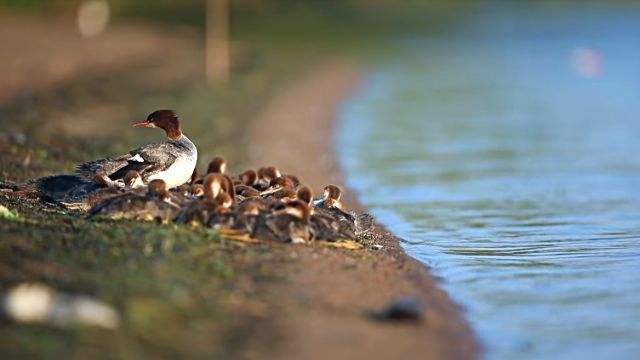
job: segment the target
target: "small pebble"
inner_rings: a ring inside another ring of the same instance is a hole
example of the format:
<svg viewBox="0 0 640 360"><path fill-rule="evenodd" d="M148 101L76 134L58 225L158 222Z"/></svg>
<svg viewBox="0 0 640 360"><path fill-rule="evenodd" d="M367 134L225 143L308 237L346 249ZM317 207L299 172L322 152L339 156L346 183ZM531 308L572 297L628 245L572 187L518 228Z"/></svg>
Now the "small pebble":
<svg viewBox="0 0 640 360"><path fill-rule="evenodd" d="M376 320L383 321L419 321L422 319L423 311L421 304L416 298L410 297L403 297L393 302L390 306L383 310L371 313L371 317Z"/></svg>
<svg viewBox="0 0 640 360"><path fill-rule="evenodd" d="M376 250L380 250L385 246L378 244L373 244L372 246L371 244L371 249Z"/></svg>

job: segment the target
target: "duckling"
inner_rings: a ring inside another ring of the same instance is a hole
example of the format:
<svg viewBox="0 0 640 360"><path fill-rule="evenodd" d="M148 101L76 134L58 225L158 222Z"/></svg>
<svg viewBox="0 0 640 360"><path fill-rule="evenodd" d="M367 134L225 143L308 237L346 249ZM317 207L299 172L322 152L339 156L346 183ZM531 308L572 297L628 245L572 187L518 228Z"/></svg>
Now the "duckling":
<svg viewBox="0 0 640 360"><path fill-rule="evenodd" d="M306 186L307 185L303 185L298 187L296 194L297 199L301 200L309 206L313 214L312 202L313 204L313 193L310 187Z"/></svg>
<svg viewBox="0 0 640 360"><path fill-rule="evenodd" d="M298 177L292 174L286 174L281 176L289 180L292 184L294 188L297 188L301 183Z"/></svg>
<svg viewBox="0 0 640 360"><path fill-rule="evenodd" d="M268 166L259 169L257 175L258 179L254 187L259 190L262 191L266 190L269 187L270 183L273 179L281 177L280 171L274 166Z"/></svg>
<svg viewBox="0 0 640 360"><path fill-rule="evenodd" d="M203 187L203 199L196 199L184 205L176 215L174 221L178 223L192 223L207 224L208 220L215 211L220 205L221 201L218 199L227 187L227 179L222 175L217 173L205 175Z"/></svg>
<svg viewBox="0 0 640 360"><path fill-rule="evenodd" d="M252 234L253 238L272 240L281 242L302 243L306 243L312 239L312 230L309 223L310 215L308 206L300 200L295 200L287 203L280 209L271 214L261 218L257 223Z"/></svg>
<svg viewBox="0 0 640 360"><path fill-rule="evenodd" d="M234 203L233 198L230 194L226 193L221 193L217 198L218 203L216 208L207 221L207 226L211 227L217 230L224 229L230 229L234 227L236 218L236 213L230 210Z"/></svg>
<svg viewBox="0 0 640 360"><path fill-rule="evenodd" d="M240 180L242 184L248 186L253 187L256 183L258 179L258 177L255 171L251 169L249 169L242 172L239 176Z"/></svg>
<svg viewBox="0 0 640 360"><path fill-rule="evenodd" d="M92 208L89 212L89 217L100 216L110 216L117 219L123 218L150 221L151 220L157 220L161 222L168 222L173 218L180 208L170 199L172 198L167 188L167 184L162 179L154 179L149 182L147 192L144 194L137 192L127 192L121 195L108 198L102 201Z"/></svg>
<svg viewBox="0 0 640 360"><path fill-rule="evenodd" d="M270 181L268 188L260 192L260 196L265 197L271 195L275 195L277 192L285 190L292 190L294 186L291 180L287 178L283 177L279 177ZM284 196L279 196L282 197Z"/></svg>
<svg viewBox="0 0 640 360"><path fill-rule="evenodd" d="M235 185L235 190L237 195L241 196L246 199L247 198L260 198L260 192L254 188L253 187L242 184L237 184L239 185Z"/></svg>
<svg viewBox="0 0 640 360"><path fill-rule="evenodd" d="M140 174L134 170L129 170L122 179L117 181L122 183L117 187L101 187L92 192L88 197L86 202L88 207L90 208L96 205L105 199L122 194L126 190L139 190L145 187Z"/></svg>
<svg viewBox="0 0 640 360"><path fill-rule="evenodd" d="M332 185L327 185L324 189L323 198L314 202L314 206L318 207L331 208L337 208L344 211L344 206L340 200L341 196L341 190L338 186Z"/></svg>
<svg viewBox="0 0 640 360"><path fill-rule="evenodd" d="M260 201L253 199L249 199L239 204L238 203L237 214L233 229L249 234L252 234L256 224L261 214L263 214L266 210L264 206Z"/></svg>

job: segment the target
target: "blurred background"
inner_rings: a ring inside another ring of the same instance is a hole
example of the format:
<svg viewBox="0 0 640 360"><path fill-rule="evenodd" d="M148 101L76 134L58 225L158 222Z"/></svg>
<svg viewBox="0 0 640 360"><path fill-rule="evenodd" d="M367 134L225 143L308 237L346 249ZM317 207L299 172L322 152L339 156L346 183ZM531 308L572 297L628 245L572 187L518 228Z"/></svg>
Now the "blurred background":
<svg viewBox="0 0 640 360"><path fill-rule="evenodd" d="M20 181L56 172L71 171L76 163L108 154L116 154L159 137L153 132L130 131L128 125L157 108L173 108L185 119L184 130L199 147L201 164L217 154L224 154L238 171L246 160L246 128L272 95L316 65L335 58L349 59L360 66L365 77L358 91L343 106L335 142L349 183L380 221L404 239L409 253L432 267L454 299L465 307L467 316L491 358L632 358L640 352L640 244L640 156L638 109L640 105L640 7L634 1L439 1L167 0L0 0L0 180Z"/></svg>

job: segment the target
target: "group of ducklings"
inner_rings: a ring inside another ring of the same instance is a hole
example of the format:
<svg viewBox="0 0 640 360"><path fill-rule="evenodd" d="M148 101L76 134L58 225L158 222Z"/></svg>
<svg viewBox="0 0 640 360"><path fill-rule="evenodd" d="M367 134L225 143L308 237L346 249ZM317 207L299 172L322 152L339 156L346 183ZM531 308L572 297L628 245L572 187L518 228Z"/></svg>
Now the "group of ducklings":
<svg viewBox="0 0 640 360"><path fill-rule="evenodd" d="M195 170L189 182L176 188L168 189L166 183L161 179L152 180L145 187L137 171L129 171L117 187L104 188L96 192L88 202L92 205L89 211L90 217L101 216L142 220L150 220L207 226L219 230L245 234L254 239L296 243L307 243L315 240L334 241L345 239L354 240L362 239L371 226L371 215L359 214L346 210L341 200L341 189L334 185L326 185L322 198L314 199L312 189L301 183L296 175L283 174L274 166L263 167L257 170L250 169L236 175L226 173L227 163L223 157L216 157L209 164L206 175L200 178Z"/></svg>

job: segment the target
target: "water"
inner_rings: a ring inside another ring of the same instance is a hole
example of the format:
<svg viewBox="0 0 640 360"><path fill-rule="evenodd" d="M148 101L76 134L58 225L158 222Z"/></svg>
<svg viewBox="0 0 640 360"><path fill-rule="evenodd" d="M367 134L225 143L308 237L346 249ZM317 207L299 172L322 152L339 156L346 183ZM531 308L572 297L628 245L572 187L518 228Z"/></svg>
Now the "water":
<svg viewBox="0 0 640 360"><path fill-rule="evenodd" d="M408 241L404 247L413 256L433 267L454 299L464 306L467 318L482 341L489 359L557 358L600 359L640 358L640 9L631 7L622 9L509 9L488 7L476 12L467 24L444 36L408 39L393 54L371 66L364 86L345 104L337 143L349 185L360 193L360 197L382 223Z"/></svg>

